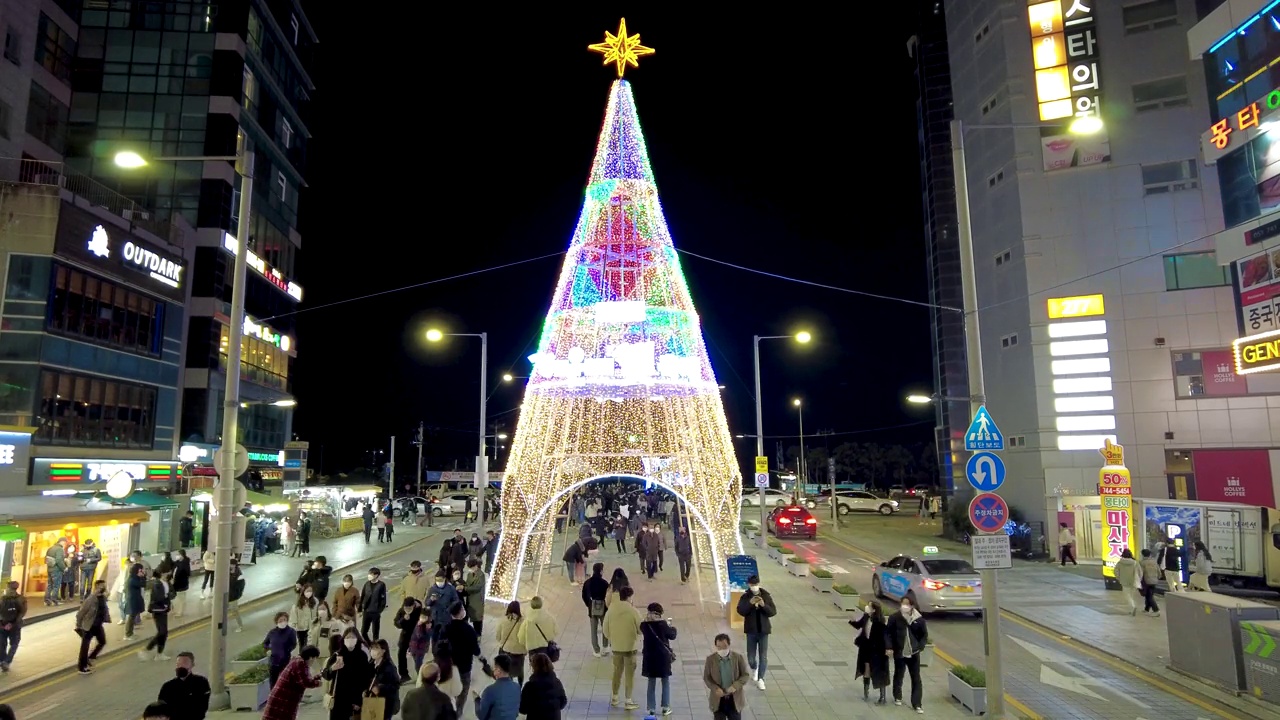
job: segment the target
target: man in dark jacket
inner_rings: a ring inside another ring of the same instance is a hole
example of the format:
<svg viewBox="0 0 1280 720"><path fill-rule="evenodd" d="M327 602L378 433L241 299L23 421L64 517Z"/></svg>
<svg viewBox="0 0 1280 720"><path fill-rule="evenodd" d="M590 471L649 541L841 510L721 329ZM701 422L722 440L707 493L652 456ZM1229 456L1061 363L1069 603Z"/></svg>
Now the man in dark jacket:
<svg viewBox="0 0 1280 720"><path fill-rule="evenodd" d="M454 605L460 602L460 598L454 585L448 583L445 569L436 573L433 585L428 589L424 605L431 615L432 629L432 649L434 653L443 635L444 630L451 620L451 612Z"/></svg>
<svg viewBox="0 0 1280 720"><path fill-rule="evenodd" d="M375 514L371 506L367 502L362 512L363 524L363 529L366 545L370 543L370 537L373 526Z"/></svg>
<svg viewBox="0 0 1280 720"><path fill-rule="evenodd" d="M169 705L170 720L205 720L210 701L211 689L207 679L194 673L194 653L185 651L179 653L176 660L175 677L164 683L159 692L158 700Z"/></svg>
<svg viewBox="0 0 1280 720"><path fill-rule="evenodd" d="M576 574L576 568L578 564L583 564L587 558L585 545L583 540L580 538L567 547L562 559L566 565L568 577L571 585L577 585Z"/></svg>
<svg viewBox="0 0 1280 720"><path fill-rule="evenodd" d="M381 613L387 608L388 596L386 585L380 578L380 571L376 566L369 570L367 583L362 586L359 604L359 609L361 616L361 633L366 639L371 641L379 638Z"/></svg>
<svg viewBox="0 0 1280 720"><path fill-rule="evenodd" d="M603 623L606 607L605 603L609 588L609 582L603 576L604 564L598 562L593 565L591 577L584 581L582 589L582 599L588 611L594 657L601 657L600 632ZM607 637L604 641L605 650L609 647Z"/></svg>
<svg viewBox="0 0 1280 720"><path fill-rule="evenodd" d="M753 575L748 580L748 592L742 595L737 606L737 613L744 618L744 631L746 635L748 664L753 671L753 678L761 691L765 689L765 676L767 665L768 637L771 632L771 618L776 615L776 607L769 592L760 587L760 579L758 575Z"/></svg>
<svg viewBox="0 0 1280 720"><path fill-rule="evenodd" d="M325 556L317 556L314 560L307 563L296 582L295 590L300 590L302 585L311 585L317 602L325 602L329 590L332 567L328 566Z"/></svg>
<svg viewBox="0 0 1280 720"><path fill-rule="evenodd" d="M496 533L492 530L486 532L486 540L484 546L485 563L484 572L487 574L491 573L494 560L497 551L498 541Z"/></svg>
<svg viewBox="0 0 1280 720"><path fill-rule="evenodd" d="M451 607L451 618L444 630L444 639L456 672L458 673L461 689L456 699L457 713L462 714L470 687L474 658L480 655L479 639L474 629L466 619L466 610L462 604L455 602Z"/></svg>
<svg viewBox="0 0 1280 720"><path fill-rule="evenodd" d="M180 547L184 548L188 548L193 545L194 533L194 513L188 510L180 520L179 537L180 535Z"/></svg>
<svg viewBox="0 0 1280 720"><path fill-rule="evenodd" d="M8 672L19 644L24 618L28 609L26 598L19 594L18 589L21 585L16 581L10 581L0 599L0 671Z"/></svg>
<svg viewBox="0 0 1280 720"><path fill-rule="evenodd" d="M693 552L692 548L691 539L685 526L681 525L678 529L675 536L674 548L678 561L680 573L680 580L681 584L686 584L688 580L691 570L691 561Z"/></svg>
<svg viewBox="0 0 1280 720"><path fill-rule="evenodd" d="M455 529L455 531L450 549L450 558L449 562L451 570L449 577L452 577L452 573L461 573L464 569L466 560L469 554L469 548L465 537L460 529Z"/></svg>

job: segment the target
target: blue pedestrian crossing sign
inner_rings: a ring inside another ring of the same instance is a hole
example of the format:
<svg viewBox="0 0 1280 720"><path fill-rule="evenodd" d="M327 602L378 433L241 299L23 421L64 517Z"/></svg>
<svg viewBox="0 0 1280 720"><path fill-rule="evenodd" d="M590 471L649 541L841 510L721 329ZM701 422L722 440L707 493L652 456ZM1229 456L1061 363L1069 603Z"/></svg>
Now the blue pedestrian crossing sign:
<svg viewBox="0 0 1280 720"><path fill-rule="evenodd" d="M965 434L965 449L970 451L987 450L1001 451L1005 449L1004 437L989 413L984 406L980 406Z"/></svg>
<svg viewBox="0 0 1280 720"><path fill-rule="evenodd" d="M968 461L966 467L966 476L970 485L980 492L994 492L999 489L1005 480L1006 474L1005 464L999 456L991 452L981 451L973 454Z"/></svg>

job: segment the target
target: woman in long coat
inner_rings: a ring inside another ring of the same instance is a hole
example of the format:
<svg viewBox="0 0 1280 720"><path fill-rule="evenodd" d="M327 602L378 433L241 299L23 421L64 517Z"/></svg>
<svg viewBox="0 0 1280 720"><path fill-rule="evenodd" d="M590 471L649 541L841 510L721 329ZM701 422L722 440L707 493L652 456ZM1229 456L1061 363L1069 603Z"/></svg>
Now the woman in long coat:
<svg viewBox="0 0 1280 720"><path fill-rule="evenodd" d="M373 675L373 667L360 639L358 631L354 628L350 628L345 631L342 642L337 651L330 656L322 673L322 677L327 681L325 693L334 695L333 707L329 713L329 720L350 720L353 714L357 714L363 702L364 692L369 689Z"/></svg>
<svg viewBox="0 0 1280 720"><path fill-rule="evenodd" d="M318 687L322 681L320 676L311 674L309 664L321 655L319 649L312 645L302 648L299 656L292 659L286 667L271 690L262 715L262 720L296 720L299 707L306 690Z"/></svg>
<svg viewBox="0 0 1280 720"><path fill-rule="evenodd" d="M870 689L873 685L879 692L877 704L886 704L885 691L889 683L889 659L886 653L885 636L885 618L878 602L873 601L867 605L856 619L848 621L858 633L854 642L858 649L857 655L855 679L861 677L863 681L864 700L869 700Z"/></svg>
<svg viewBox="0 0 1280 720"><path fill-rule="evenodd" d="M124 591L126 620L125 639L132 638L134 629L145 609L145 603L143 592L146 585L146 572L144 566L138 562L130 566L130 570Z"/></svg>

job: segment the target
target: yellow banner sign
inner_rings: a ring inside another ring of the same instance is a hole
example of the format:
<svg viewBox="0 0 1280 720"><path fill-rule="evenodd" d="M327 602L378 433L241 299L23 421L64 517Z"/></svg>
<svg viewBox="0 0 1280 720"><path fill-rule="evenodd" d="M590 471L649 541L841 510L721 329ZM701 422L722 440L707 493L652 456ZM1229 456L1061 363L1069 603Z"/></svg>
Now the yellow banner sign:
<svg viewBox="0 0 1280 720"><path fill-rule="evenodd" d="M755 456L755 473L769 473L769 460L767 456Z"/></svg>
<svg viewBox="0 0 1280 720"><path fill-rule="evenodd" d="M1135 551L1135 538L1132 499L1132 480L1130 471L1124 466L1124 447L1108 440L1100 451L1106 463L1099 471L1099 492L1101 501L1102 521L1100 528L1102 554L1104 562L1103 571L1104 576L1114 578L1116 564L1126 549Z"/></svg>
<svg viewBox="0 0 1280 720"><path fill-rule="evenodd" d="M1269 332L1237 339L1232 344L1237 374L1242 375L1280 369L1280 331L1269 331Z"/></svg>
<svg viewBox="0 0 1280 720"><path fill-rule="evenodd" d="M1099 294L1069 297L1063 298L1051 298L1047 300L1048 319L1069 319L1103 315L1105 311L1103 295Z"/></svg>

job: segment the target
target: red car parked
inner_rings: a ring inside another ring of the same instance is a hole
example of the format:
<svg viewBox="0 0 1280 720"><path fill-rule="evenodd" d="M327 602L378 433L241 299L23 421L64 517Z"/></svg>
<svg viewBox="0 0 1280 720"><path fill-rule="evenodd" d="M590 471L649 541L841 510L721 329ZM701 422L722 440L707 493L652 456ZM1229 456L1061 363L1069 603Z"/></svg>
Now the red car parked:
<svg viewBox="0 0 1280 720"><path fill-rule="evenodd" d="M798 505L792 505L775 508L768 517L769 530L777 537L805 537L811 539L816 538L818 521L806 508Z"/></svg>

